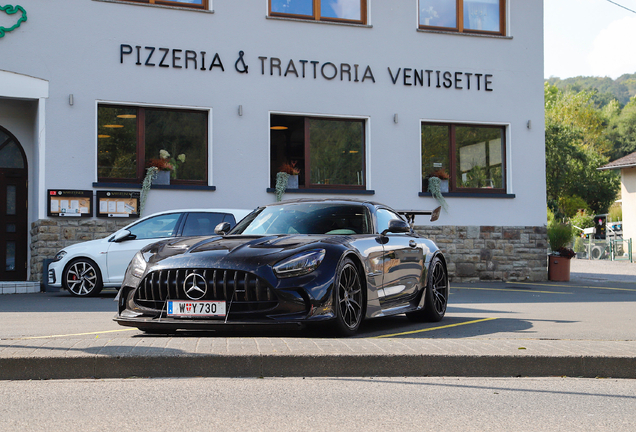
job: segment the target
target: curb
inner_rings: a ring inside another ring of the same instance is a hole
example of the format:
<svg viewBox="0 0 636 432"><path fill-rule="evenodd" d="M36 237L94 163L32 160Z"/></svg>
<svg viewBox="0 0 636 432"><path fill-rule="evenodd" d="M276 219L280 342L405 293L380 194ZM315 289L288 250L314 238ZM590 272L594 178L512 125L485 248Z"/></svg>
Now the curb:
<svg viewBox="0 0 636 432"><path fill-rule="evenodd" d="M522 356L488 355L469 356L437 355L346 354L328 355L221 355L190 354L169 356L137 355L107 356L99 355L68 357L38 357L0 358L0 380L36 380L93 378L97 379L143 377L315 377L405 376L412 377L434 376L473 377L536 377L559 376L594 378L598 377L636 379L636 357L580 356Z"/></svg>

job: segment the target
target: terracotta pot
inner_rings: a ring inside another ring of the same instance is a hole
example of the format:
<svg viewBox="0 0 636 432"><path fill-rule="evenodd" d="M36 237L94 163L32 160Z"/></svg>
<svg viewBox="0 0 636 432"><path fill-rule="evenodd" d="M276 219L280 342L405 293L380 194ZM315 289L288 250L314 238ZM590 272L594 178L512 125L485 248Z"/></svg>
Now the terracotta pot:
<svg viewBox="0 0 636 432"><path fill-rule="evenodd" d="M564 281L566 282L570 280L570 258L548 255L548 279L551 281Z"/></svg>

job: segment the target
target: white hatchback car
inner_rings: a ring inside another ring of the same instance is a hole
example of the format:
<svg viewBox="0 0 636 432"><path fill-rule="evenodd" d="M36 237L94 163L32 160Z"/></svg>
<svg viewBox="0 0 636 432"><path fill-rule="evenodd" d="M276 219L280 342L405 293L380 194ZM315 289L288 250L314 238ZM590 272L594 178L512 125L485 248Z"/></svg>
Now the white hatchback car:
<svg viewBox="0 0 636 432"><path fill-rule="evenodd" d="M74 296L95 296L105 287L120 288L127 267L134 255L146 245L172 237L201 236L214 235L214 229L219 223L228 222L232 227L252 211L251 210L229 209L194 209L192 210L175 210L156 213L139 220L102 239L88 241L71 245L59 251L48 267L48 284L53 287L62 287Z"/></svg>

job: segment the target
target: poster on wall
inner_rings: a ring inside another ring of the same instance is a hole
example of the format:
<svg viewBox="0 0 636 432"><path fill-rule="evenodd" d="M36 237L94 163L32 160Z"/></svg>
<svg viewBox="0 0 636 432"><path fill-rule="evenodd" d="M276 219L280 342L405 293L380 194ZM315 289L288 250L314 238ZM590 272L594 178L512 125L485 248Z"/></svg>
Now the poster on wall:
<svg viewBox="0 0 636 432"><path fill-rule="evenodd" d="M106 217L111 218L115 217L132 218L139 218L139 208L140 192L122 191L97 191L97 217Z"/></svg>
<svg viewBox="0 0 636 432"><path fill-rule="evenodd" d="M62 190L56 189L54 190L48 190L48 198L47 213L49 217L93 217L93 212L92 206L93 198L93 190Z"/></svg>

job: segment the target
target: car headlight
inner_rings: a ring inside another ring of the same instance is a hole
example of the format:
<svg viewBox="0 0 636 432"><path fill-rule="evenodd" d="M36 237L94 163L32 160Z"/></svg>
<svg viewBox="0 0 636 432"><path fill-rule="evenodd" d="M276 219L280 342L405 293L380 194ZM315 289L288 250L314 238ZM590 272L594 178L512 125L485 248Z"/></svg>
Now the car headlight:
<svg viewBox="0 0 636 432"><path fill-rule="evenodd" d="M298 254L283 260L273 266L274 272L278 278L286 278L304 275L310 273L316 269L324 259L326 251L323 249L312 249Z"/></svg>
<svg viewBox="0 0 636 432"><path fill-rule="evenodd" d="M67 252L63 250L62 250L58 252L53 259L52 263L53 262L55 262L59 261L64 258L65 255L67 255Z"/></svg>
<svg viewBox="0 0 636 432"><path fill-rule="evenodd" d="M129 265L128 272L134 277L140 279L143 277L147 264L141 252L137 252L131 261Z"/></svg>

